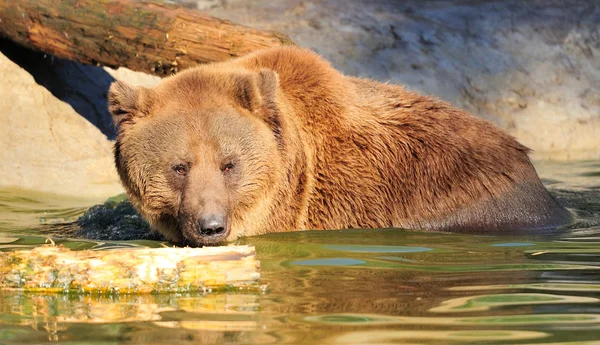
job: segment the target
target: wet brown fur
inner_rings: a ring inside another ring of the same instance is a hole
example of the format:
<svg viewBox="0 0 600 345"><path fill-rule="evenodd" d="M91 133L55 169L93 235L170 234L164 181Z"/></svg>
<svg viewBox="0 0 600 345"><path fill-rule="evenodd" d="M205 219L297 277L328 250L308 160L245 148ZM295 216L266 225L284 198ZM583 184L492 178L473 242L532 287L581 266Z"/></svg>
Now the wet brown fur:
<svg viewBox="0 0 600 345"><path fill-rule="evenodd" d="M299 48L288 47L266 50L226 62L202 66L184 71L151 89L134 88L115 82L109 93L110 108L120 128L116 148L116 164L126 189L135 205L155 227L176 241L187 239L196 244L203 244L202 239L184 231L186 214L197 212L215 199L227 209L230 229L226 239L258 234L309 229L384 228L392 227L449 231L507 231L554 227L568 222L568 213L554 201L542 185L527 155L529 150L489 123L437 99L407 91L403 87L343 76L316 54ZM227 119L226 129L241 136L238 142L232 141L237 159L247 161L235 183L256 183L256 188L246 190L214 172L223 155L219 134L198 119L212 123L221 111ZM163 166L175 153L157 143L173 141L190 149L197 172L193 186L175 186L167 173L157 173L146 168ZM158 162L147 163L148 151ZM152 137L142 137L149 131L153 132Z"/></svg>

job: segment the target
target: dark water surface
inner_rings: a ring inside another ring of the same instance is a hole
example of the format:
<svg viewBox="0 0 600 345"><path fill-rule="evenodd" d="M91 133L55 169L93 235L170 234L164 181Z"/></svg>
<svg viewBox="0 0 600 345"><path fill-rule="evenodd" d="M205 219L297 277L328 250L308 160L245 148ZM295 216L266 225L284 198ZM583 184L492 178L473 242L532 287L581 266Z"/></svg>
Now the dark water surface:
<svg viewBox="0 0 600 345"><path fill-rule="evenodd" d="M74 344L279 344L600 344L600 162L546 163L536 165L544 182L557 198L573 212L577 220L571 227L552 233L516 236L480 236L388 230L317 231L271 235L244 239L238 243L255 245L261 265L261 283L266 286L266 291L193 295L85 296L43 295L0 292L0 344L30 344L49 343ZM6 250L43 244L45 235L61 232L61 223L76 220L91 202L9 190L0 190L0 247ZM107 245L87 240L61 240L67 247L83 249ZM128 241L109 245L135 245L160 246L160 241Z"/></svg>

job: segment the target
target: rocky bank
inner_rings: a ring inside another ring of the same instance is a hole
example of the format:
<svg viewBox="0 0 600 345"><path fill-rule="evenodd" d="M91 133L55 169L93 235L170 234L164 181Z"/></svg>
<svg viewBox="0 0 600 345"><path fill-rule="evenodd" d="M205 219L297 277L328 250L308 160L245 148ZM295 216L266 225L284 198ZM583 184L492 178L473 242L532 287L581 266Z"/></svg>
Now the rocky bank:
<svg viewBox="0 0 600 345"><path fill-rule="evenodd" d="M112 150L115 130L105 102L108 88L115 78L124 79L133 84L148 86L157 82L160 78L124 69L114 70L81 64L25 49L9 41L0 39L0 120L3 124L0 128L0 186L16 187L51 193L87 197L96 201L102 201L123 191L114 166Z"/></svg>

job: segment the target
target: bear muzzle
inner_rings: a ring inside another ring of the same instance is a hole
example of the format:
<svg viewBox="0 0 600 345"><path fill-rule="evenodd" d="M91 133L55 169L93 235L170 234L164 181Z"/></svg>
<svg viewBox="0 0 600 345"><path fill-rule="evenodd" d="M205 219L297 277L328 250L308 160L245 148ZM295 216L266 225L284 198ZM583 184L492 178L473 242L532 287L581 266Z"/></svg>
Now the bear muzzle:
<svg viewBox="0 0 600 345"><path fill-rule="evenodd" d="M226 239L229 234L229 230L226 217L225 215L217 214L210 214L200 217L195 220L190 219L183 224L188 224L188 228L184 227L182 233L185 239L185 242L189 245L195 246L218 245L226 241Z"/></svg>
<svg viewBox="0 0 600 345"><path fill-rule="evenodd" d="M226 228L226 224L225 217L221 215L217 215L213 214L206 217L201 218L198 223L198 230L201 236L207 237L214 236L221 236L225 232Z"/></svg>

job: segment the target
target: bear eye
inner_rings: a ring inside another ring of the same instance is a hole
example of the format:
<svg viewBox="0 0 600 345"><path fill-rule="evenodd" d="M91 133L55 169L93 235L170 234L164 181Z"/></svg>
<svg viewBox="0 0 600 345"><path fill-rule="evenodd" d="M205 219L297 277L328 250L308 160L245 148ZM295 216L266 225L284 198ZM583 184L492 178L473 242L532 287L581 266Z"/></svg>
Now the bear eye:
<svg viewBox="0 0 600 345"><path fill-rule="evenodd" d="M229 174L234 167L234 164L232 163L226 163L221 169L224 174Z"/></svg>
<svg viewBox="0 0 600 345"><path fill-rule="evenodd" d="M182 164L178 164L173 167L173 169L178 175L182 175L183 176L187 174L188 168L186 165Z"/></svg>

